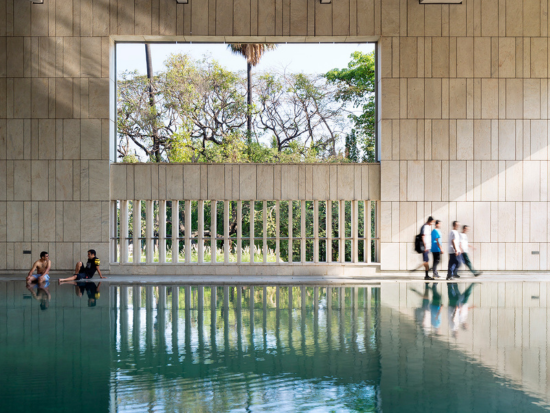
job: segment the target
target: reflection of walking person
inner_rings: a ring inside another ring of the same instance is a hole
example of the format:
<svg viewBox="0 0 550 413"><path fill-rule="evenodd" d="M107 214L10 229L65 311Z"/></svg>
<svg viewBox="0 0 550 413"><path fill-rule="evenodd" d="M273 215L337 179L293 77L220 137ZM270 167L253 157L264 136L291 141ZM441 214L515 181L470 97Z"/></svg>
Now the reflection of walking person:
<svg viewBox="0 0 550 413"><path fill-rule="evenodd" d="M469 231L469 226L464 224L462 233L460 235L460 246L462 253L461 252L462 261L468 268L472 272L474 276L478 276L483 273L480 271L476 271L473 267L468 255L470 243L469 245L468 240L467 232Z"/></svg>
<svg viewBox="0 0 550 413"><path fill-rule="evenodd" d="M430 331L430 304L429 295L430 287L429 283L425 283L424 293L422 294L414 288L410 289L417 294L422 297L422 307L415 310L416 314L417 321L421 324L424 334L428 335Z"/></svg>
<svg viewBox="0 0 550 413"><path fill-rule="evenodd" d="M459 322L461 326L464 330L468 330L468 323L467 323L469 308L469 303L468 305L469 298L473 290L475 284L471 283L467 288L464 293L460 295L459 304L460 302L460 307Z"/></svg>
<svg viewBox="0 0 550 413"><path fill-rule="evenodd" d="M432 302L430 306L431 314L431 318L432 326L436 335L439 333L439 328L441 325L441 320L442 302L441 295L437 290L437 283L433 283L432 290Z"/></svg>
<svg viewBox="0 0 550 413"><path fill-rule="evenodd" d="M449 302L448 307L449 327L452 331L452 335L456 338L459 325L459 304L460 294L457 283L447 283L448 292L448 296Z"/></svg>
<svg viewBox="0 0 550 413"><path fill-rule="evenodd" d="M460 245L460 236L458 232L459 224L458 220L453 222L453 227L449 235L449 258L447 280L451 280L455 278L459 278L459 275L457 274L460 264L459 257L461 253Z"/></svg>

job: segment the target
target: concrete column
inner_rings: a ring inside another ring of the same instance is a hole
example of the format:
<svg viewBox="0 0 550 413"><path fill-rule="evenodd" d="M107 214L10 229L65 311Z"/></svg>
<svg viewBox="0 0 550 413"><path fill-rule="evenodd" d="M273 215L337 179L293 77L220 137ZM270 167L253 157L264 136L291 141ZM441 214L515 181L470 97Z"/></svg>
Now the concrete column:
<svg viewBox="0 0 550 413"><path fill-rule="evenodd" d="M339 203L339 263L345 263L345 201L340 200Z"/></svg>
<svg viewBox="0 0 550 413"><path fill-rule="evenodd" d="M224 263L227 264L229 263L230 244L229 241L230 237L229 236L229 205L230 207L229 201L224 201Z"/></svg>
<svg viewBox="0 0 550 413"><path fill-rule="evenodd" d="M211 202L211 225L210 229L211 237L211 263L215 264L217 260L217 205L217 201L213 200Z"/></svg>
<svg viewBox="0 0 550 413"><path fill-rule="evenodd" d="M185 242L185 264L191 264L191 241L192 223L191 219L192 217L191 204L191 200L185 200L185 230L184 234Z"/></svg>
<svg viewBox="0 0 550 413"><path fill-rule="evenodd" d="M154 259L154 209L152 200L146 200L146 259L146 263L149 264L153 263Z"/></svg>
<svg viewBox="0 0 550 413"><path fill-rule="evenodd" d="M137 264L141 262L141 200L134 200L133 203L133 263Z"/></svg>
<svg viewBox="0 0 550 413"><path fill-rule="evenodd" d="M128 263L128 203L127 199L120 201L120 254L120 263L124 264Z"/></svg>
<svg viewBox="0 0 550 413"><path fill-rule="evenodd" d="M254 236L255 230L254 231L255 225L255 203L254 201L250 201L250 231L249 238L250 260L250 264L254 264L255 244L255 234Z"/></svg>
<svg viewBox="0 0 550 413"><path fill-rule="evenodd" d="M159 241L158 239L159 245L159 263L163 264L166 263L166 200L160 200L159 203Z"/></svg>
<svg viewBox="0 0 550 413"><path fill-rule="evenodd" d="M306 201L302 200L301 203L301 249L300 247L301 255L301 262L303 265L306 261Z"/></svg>
<svg viewBox="0 0 550 413"><path fill-rule="evenodd" d="M365 206L364 210L365 218L364 216L365 230L364 228L365 234L365 251L364 255L365 259L365 262L369 263L372 262L371 244L372 238L371 231L372 233L371 222L371 201L365 201Z"/></svg>
<svg viewBox="0 0 550 413"><path fill-rule="evenodd" d="M276 251L275 249L276 257L276 262L279 263L280 261L280 201L276 201L275 205L276 221L276 229L275 227L276 235Z"/></svg>
<svg viewBox="0 0 550 413"><path fill-rule="evenodd" d="M197 239L198 245L198 263L200 264L204 263L204 201L199 199L198 204L198 235Z"/></svg>
<svg viewBox="0 0 550 413"><path fill-rule="evenodd" d="M326 251L327 256L326 257L326 262L331 264L332 260L332 201L328 200L330 201L326 201L326 234L327 238Z"/></svg>
<svg viewBox="0 0 550 413"><path fill-rule="evenodd" d="M314 235L313 262L318 264L319 260L319 201L315 200L317 201L313 201L313 225Z"/></svg>
<svg viewBox="0 0 550 413"><path fill-rule="evenodd" d="M293 261L293 201L289 200L288 203L288 263L292 263Z"/></svg>
<svg viewBox="0 0 550 413"><path fill-rule="evenodd" d="M243 224L242 217L242 201L237 201L237 243L236 247L237 257L237 264L243 263L242 262L242 222Z"/></svg>
<svg viewBox="0 0 550 413"><path fill-rule="evenodd" d="M359 222L358 215L358 201L354 200L351 203L351 219L352 239L353 237L352 244L352 251L351 258L353 263L358 263L358 251L359 247L358 236L358 226Z"/></svg>
<svg viewBox="0 0 550 413"><path fill-rule="evenodd" d="M267 201L263 201L263 209L262 213L263 223L263 263L267 263L267 255L268 251L267 240Z"/></svg>
<svg viewBox="0 0 550 413"><path fill-rule="evenodd" d="M172 263L177 264L179 260L179 201L176 200L172 200L172 232L171 236L172 242Z"/></svg>

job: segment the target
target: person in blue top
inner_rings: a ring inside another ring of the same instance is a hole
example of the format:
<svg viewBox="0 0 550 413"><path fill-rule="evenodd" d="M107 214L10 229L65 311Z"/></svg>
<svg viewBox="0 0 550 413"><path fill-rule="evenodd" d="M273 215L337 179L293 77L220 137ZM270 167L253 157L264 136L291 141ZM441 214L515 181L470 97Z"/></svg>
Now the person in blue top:
<svg viewBox="0 0 550 413"><path fill-rule="evenodd" d="M440 242L441 240L441 232L440 234L441 221L436 219L435 223L435 227L431 234L432 242L431 249L433 256L433 265L432 269L434 278L440 278L438 273L437 268L441 260L441 254L443 254L443 249Z"/></svg>

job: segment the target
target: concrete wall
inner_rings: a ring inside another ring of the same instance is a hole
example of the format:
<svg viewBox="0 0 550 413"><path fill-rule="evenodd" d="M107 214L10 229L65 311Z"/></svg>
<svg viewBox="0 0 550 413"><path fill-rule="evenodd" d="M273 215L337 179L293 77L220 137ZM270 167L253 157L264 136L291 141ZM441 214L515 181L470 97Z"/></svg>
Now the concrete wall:
<svg viewBox="0 0 550 413"><path fill-rule="evenodd" d="M448 223L456 218L473 226L472 240L478 247L473 257L475 266L487 269L514 270L548 270L549 211L548 206L548 2L539 0L466 0L460 5L423 4L410 0L334 0L332 5L322 5L316 0L226 0L192 1L187 5L176 5L175 0L46 0L42 6L19 0L0 0L0 269L27 268L32 257L21 252L31 248L34 258L41 249L49 250L57 268L67 268L92 245L103 257L108 255L109 147L109 121L110 45L116 40L242 41L358 41L379 40L381 177L383 269L407 269L418 263L411 244L415 233L428 213Z"/></svg>
<svg viewBox="0 0 550 413"><path fill-rule="evenodd" d="M193 164L112 164L110 177L112 200L283 200L380 200L380 166L376 164L309 165L299 164L292 165L254 164L205 164L201 165Z"/></svg>
<svg viewBox="0 0 550 413"><path fill-rule="evenodd" d="M482 269L515 270L547 270L549 238L548 179L548 61L548 2L537 0L467 0L458 5L421 5L415 1L384 1L380 46L381 135L382 269L408 269L418 264L418 254L414 253L412 242L423 221L430 214L443 221L443 237L446 242L450 222L456 219L473 226L470 238L478 248L473 252L475 266Z"/></svg>

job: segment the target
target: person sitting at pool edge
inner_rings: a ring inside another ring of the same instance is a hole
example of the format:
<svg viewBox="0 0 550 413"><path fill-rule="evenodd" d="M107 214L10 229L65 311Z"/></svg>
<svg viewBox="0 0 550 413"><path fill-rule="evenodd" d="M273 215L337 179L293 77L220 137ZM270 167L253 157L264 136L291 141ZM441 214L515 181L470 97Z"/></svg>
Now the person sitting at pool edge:
<svg viewBox="0 0 550 413"><path fill-rule="evenodd" d="M101 278L107 278L102 275L99 267L100 263L99 259L96 255L96 251L91 248L88 252L88 258L87 263L85 268L82 262L78 262L75 267L75 271L74 276L63 279L59 279L59 283L63 282L84 280L85 279L91 279L94 275L96 270Z"/></svg>
<svg viewBox="0 0 550 413"><path fill-rule="evenodd" d="M40 259L35 262L30 270L26 279L27 284L30 284L34 282L41 283L49 281L49 272L51 267L51 263L48 252L44 251L40 253ZM36 270L36 274L33 274L35 270Z"/></svg>

